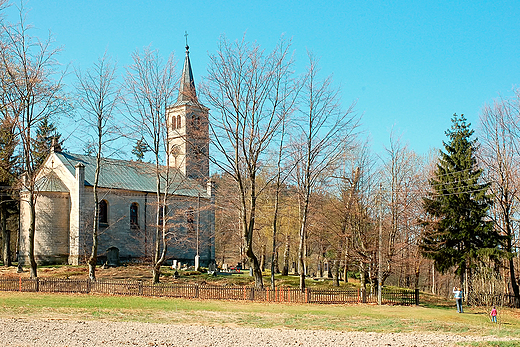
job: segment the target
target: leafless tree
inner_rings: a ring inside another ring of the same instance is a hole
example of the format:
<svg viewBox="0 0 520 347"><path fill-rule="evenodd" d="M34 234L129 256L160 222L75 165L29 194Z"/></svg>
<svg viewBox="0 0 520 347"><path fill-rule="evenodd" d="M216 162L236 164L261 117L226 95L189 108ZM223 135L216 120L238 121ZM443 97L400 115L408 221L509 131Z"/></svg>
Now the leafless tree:
<svg viewBox="0 0 520 347"><path fill-rule="evenodd" d="M102 154L106 146L111 142L117 139L117 131L118 127L114 121L114 117L121 96L120 88L116 83L116 66L106 53L83 75L80 70L76 70L77 82L76 88L77 92L79 106L83 113L81 119L89 129L94 129L93 141L96 157L96 165L93 185L94 205L94 212L92 228L92 244L90 256L88 260L89 272L89 277L92 281L96 279L95 272L97 260L98 246L99 220L99 204L100 200L98 194L99 179L102 166Z"/></svg>
<svg viewBox="0 0 520 347"><path fill-rule="evenodd" d="M480 116L480 136L481 146L478 156L484 167L488 180L492 183L491 187L494 199L493 214L495 218L495 226L504 237L504 249L507 253L508 264L511 284L515 298L516 307L520 307L520 292L515 273L516 272L513 255L514 251L515 233L513 224L519 211L519 193L520 183L518 179L520 171L520 138L518 130L520 119L520 92L517 90L517 98L509 100L501 99L497 100L492 104L484 107Z"/></svg>
<svg viewBox="0 0 520 347"><path fill-rule="evenodd" d="M259 262L253 250L253 237L257 207L257 199L262 187L258 187L258 173L262 166L264 157L283 120L282 115L286 110L282 106L285 100L290 97L291 88L285 88L291 73L292 62L289 51L290 43L282 39L273 51L266 55L258 45L246 42L245 39L232 43L223 38L220 42L218 52L210 57L207 81L204 91L213 109L213 115L217 120L212 126L214 145L219 154L213 158L213 162L222 170L234 178L240 194L240 206L242 230L246 255L252 265L256 287L263 287L263 280Z"/></svg>
<svg viewBox="0 0 520 347"><path fill-rule="evenodd" d="M127 68L127 73L125 83L130 96L129 106L130 114L130 119L139 135L150 150L155 165L156 189L156 215L153 263L153 281L158 284L160 275L160 268L166 258L168 243L168 230L167 225L168 219L163 215L168 202L169 194L178 171L170 167L168 151L167 130L170 126L167 114L167 109L174 101L177 80L173 54L164 63L158 51L147 48L142 52L137 51L132 54L133 64Z"/></svg>
<svg viewBox="0 0 520 347"><path fill-rule="evenodd" d="M419 187L421 180L420 173L421 167L419 159L415 153L409 149L407 145L402 143L401 139L392 131L390 138L390 145L386 148L386 155L382 178L385 191L385 200L386 209L389 213L389 217L386 221L386 231L384 239L383 263L387 264L383 270L382 281L382 286L385 281L393 272L393 268L408 250L410 234L413 227L417 224L418 216L411 214L412 210L417 212L415 202L419 201L422 193Z"/></svg>
<svg viewBox="0 0 520 347"><path fill-rule="evenodd" d="M308 222L309 205L312 193L320 183L330 177L339 164L339 160L345 151L349 151L355 137L354 133L360 119L353 112L354 103L349 106L346 111L342 110L339 100L338 90L331 87L332 80L330 76L323 80L319 80L319 70L316 58L309 52L309 64L301 93L302 99L299 110L300 114L297 121L298 132L302 135L293 139L294 146L295 160L298 164L295 173L296 180L299 192L300 210L300 229L298 254L300 281L300 289L305 290L306 264L306 246Z"/></svg>
<svg viewBox="0 0 520 347"><path fill-rule="evenodd" d="M37 266L34 253L35 216L35 207L37 195L35 180L37 169L34 162L33 151L34 129L43 118L57 114L63 110L64 100L61 94L61 80L64 73L59 70L59 65L56 59L61 48L52 48L52 37L42 41L30 35L30 28L26 23L26 14L22 4L19 9L20 18L17 24L2 23L0 28L2 39L0 43L0 59L1 69L6 73L2 73L4 88L8 102L5 107L16 121L20 140L23 160L24 178L22 182L22 189L26 191L22 198L22 203L28 204L28 250L31 278L37 277Z"/></svg>

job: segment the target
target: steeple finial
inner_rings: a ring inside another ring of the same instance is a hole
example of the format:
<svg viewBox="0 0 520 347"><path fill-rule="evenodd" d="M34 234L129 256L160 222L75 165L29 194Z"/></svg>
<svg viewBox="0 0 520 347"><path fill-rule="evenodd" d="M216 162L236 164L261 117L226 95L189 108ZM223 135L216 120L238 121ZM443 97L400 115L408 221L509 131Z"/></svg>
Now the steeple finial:
<svg viewBox="0 0 520 347"><path fill-rule="evenodd" d="M187 31L185 31L185 35L183 36L185 36L186 44L185 49L186 47L186 52L189 53L188 37L188 35Z"/></svg>

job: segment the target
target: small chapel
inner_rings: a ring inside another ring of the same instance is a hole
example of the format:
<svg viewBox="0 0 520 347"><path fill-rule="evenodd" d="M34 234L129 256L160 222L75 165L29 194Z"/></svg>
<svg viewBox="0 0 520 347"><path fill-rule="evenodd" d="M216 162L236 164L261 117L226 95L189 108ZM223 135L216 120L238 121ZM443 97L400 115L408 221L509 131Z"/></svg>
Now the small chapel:
<svg viewBox="0 0 520 347"><path fill-rule="evenodd" d="M167 109L166 116L170 125L167 131L169 165L161 170L168 173L168 180L161 183L166 190L161 194L161 199L167 194L167 205L158 207L156 188L156 168L154 163L103 158L98 186L99 205L98 262L103 263L136 262L148 262L153 256L157 226L166 218L168 247L167 256L168 261L191 265L207 266L215 261L214 236L215 217L214 206L214 186L209 177L209 136L208 109L198 102L189 55L189 46L187 45L177 101ZM77 265L87 260L91 251L94 208L93 185L96 167L96 156L69 153L62 151L59 145L53 144L51 151L36 175L36 220L34 246L34 254L38 264L68 264ZM29 204L23 200L25 192L21 190L20 223L20 249L19 260L28 265Z"/></svg>

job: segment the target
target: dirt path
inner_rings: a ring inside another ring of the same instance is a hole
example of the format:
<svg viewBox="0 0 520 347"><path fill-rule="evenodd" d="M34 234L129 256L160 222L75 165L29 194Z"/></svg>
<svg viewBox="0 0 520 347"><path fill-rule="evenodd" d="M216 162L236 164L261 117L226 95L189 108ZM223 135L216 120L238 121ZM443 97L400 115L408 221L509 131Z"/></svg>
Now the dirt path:
<svg viewBox="0 0 520 347"><path fill-rule="evenodd" d="M128 322L81 321L57 320L50 320L0 319L0 342L2 346L60 347L99 346L105 347L138 346L152 347L159 346L177 347L184 346L228 347L233 346L247 347L274 346L335 346L386 346L413 346L417 347L452 346L457 342L470 341L495 340L494 338L469 337L441 334L384 334L357 332L311 331L276 329L240 328L188 325L174 325Z"/></svg>

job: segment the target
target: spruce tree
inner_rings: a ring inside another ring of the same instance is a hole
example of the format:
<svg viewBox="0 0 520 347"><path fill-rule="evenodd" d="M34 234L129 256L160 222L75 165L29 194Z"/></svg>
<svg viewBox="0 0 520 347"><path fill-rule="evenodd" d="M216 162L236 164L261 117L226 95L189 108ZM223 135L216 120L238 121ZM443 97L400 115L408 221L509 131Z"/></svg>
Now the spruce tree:
<svg viewBox="0 0 520 347"><path fill-rule="evenodd" d="M45 159L49 153L52 143L54 137L58 143L61 147L64 141L60 141L61 135L57 130L57 128L54 123L50 121L48 114L39 122L38 127L36 131L36 137L34 141L34 150L33 152L35 169L38 169Z"/></svg>
<svg viewBox="0 0 520 347"><path fill-rule="evenodd" d="M18 142L15 133L15 123L13 119L5 115L0 122L0 226L2 241L2 258L4 266L11 266L12 255L11 252L11 230L8 230L7 220L14 215L18 215L18 206L15 200L14 193L16 189L14 186L16 178L20 173L18 169L18 159L14 152Z"/></svg>
<svg viewBox="0 0 520 347"><path fill-rule="evenodd" d="M436 269L444 274L455 267L456 273L460 276L461 286L464 281L464 275L471 266L478 253L485 249L494 249L498 244L499 237L488 217L488 212L492 203L491 197L487 194L490 183L481 183L482 170L478 168L475 153L477 149L477 141L471 139L473 132L463 115L458 116L455 114L452 119L452 126L446 133L448 141L444 143L445 152L441 151L434 177L430 180L431 192L423 201L423 205L430 219L424 222L425 232L422 242L422 251L425 256L434 260Z"/></svg>
<svg viewBox="0 0 520 347"><path fill-rule="evenodd" d="M133 148L132 152L136 157L137 161L142 162L147 151L148 153L149 149L143 137L141 137L141 139L136 141L136 145Z"/></svg>

